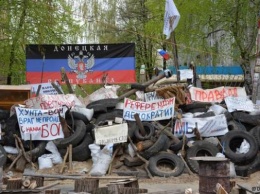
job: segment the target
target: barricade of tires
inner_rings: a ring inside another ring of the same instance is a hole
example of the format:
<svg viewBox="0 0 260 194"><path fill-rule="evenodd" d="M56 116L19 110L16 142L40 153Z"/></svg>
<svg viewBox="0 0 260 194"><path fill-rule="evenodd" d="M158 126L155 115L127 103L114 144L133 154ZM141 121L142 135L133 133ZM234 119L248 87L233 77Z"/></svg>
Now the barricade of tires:
<svg viewBox="0 0 260 194"><path fill-rule="evenodd" d="M172 133L172 127L166 127L164 123L171 123L174 127L174 120L151 122L143 121L142 124L146 133L141 132L135 121L125 121L128 125L128 136L131 138L137 149L137 153L149 163L148 168L152 175L165 177L176 176L180 176L185 170L185 162L192 172L198 173L199 169L198 161L189 158L201 156L215 156L219 153L222 153L234 163L237 175L242 176L246 176L259 170L260 168L260 156L259 152L260 146L260 115L251 115L247 113L236 111L232 113L225 112L221 114L225 114L229 130L225 135L216 137L208 138L188 138L184 136L178 138L174 138L170 135L161 129L165 127L168 132ZM89 120L85 115L78 112L72 112L67 114L65 119L69 130L63 133L67 135L62 139L58 139L53 141L62 156L65 155L67 146L72 144L73 148L72 153L72 159L75 161L85 161L91 158L91 153L88 146L95 141L94 132L95 126L99 126L106 125L108 120L115 120L116 117L123 118L123 110L117 106L119 99L105 99L92 102L85 107L88 109L94 109L93 119ZM3 135L1 140L0 153L0 164L6 164L9 160L3 146L16 146L15 140L12 134L20 135L16 114L7 118L5 111L2 115L4 122L2 129ZM183 99L184 95L182 92L182 95L178 95L178 110L184 114L191 114L195 117L200 118L210 117L215 115L214 111L209 111L210 103L199 103L185 104ZM130 157L127 148L121 154L120 161L124 167L131 168L143 167L144 161L135 155ZM40 156L46 152L45 148L46 142L41 142L37 141L33 142L33 148L30 152L30 146L28 141L23 141L23 145L27 153L31 153L35 161ZM248 143L250 148L246 153L239 153L237 150L245 140ZM179 155L185 153L183 159ZM224 103L218 105L225 107Z"/></svg>

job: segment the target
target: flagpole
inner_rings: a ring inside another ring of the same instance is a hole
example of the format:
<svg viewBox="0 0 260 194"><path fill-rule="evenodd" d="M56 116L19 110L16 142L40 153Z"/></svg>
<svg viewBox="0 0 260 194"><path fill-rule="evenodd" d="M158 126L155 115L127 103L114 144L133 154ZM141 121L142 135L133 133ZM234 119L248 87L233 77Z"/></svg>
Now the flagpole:
<svg viewBox="0 0 260 194"><path fill-rule="evenodd" d="M166 60L163 56L163 70L166 70ZM164 41L163 46L163 50L166 51L166 45Z"/></svg>
<svg viewBox="0 0 260 194"><path fill-rule="evenodd" d="M180 80L179 71L178 72L179 68L178 57L178 53L176 41L175 33L174 31L172 32L171 41L173 49L172 52L173 52L174 64L176 70L177 82L181 81Z"/></svg>

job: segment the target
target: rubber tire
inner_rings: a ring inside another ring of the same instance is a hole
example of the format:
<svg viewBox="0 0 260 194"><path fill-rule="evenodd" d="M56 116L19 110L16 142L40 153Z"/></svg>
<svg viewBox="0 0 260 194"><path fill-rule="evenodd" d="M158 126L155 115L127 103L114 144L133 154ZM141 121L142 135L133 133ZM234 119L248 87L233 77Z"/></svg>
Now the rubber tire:
<svg viewBox="0 0 260 194"><path fill-rule="evenodd" d="M0 109L0 120L5 120L9 118L10 116L10 111L6 110L4 110Z"/></svg>
<svg viewBox="0 0 260 194"><path fill-rule="evenodd" d="M5 165L7 160L7 156L5 150L2 146L1 144L0 147L0 167L6 166Z"/></svg>
<svg viewBox="0 0 260 194"><path fill-rule="evenodd" d="M233 112L232 115L234 119L239 121L242 122L255 126L260 125L260 115L251 115L247 113L243 112L235 111L237 112Z"/></svg>
<svg viewBox="0 0 260 194"><path fill-rule="evenodd" d="M249 133L256 139L258 146L259 151L260 149L260 125L259 125L257 126L256 126L249 131Z"/></svg>
<svg viewBox="0 0 260 194"><path fill-rule="evenodd" d="M256 158L250 163L246 165L235 165L235 170L238 176L249 176L247 175L251 174L260 170L260 153L258 153Z"/></svg>
<svg viewBox="0 0 260 194"><path fill-rule="evenodd" d="M145 132L146 130L146 135L144 136L143 137L140 131L139 127L136 128L134 134L137 140L145 140L149 139L153 136L155 132L155 128L154 127L151 123L147 122L142 122L142 124L144 128Z"/></svg>
<svg viewBox="0 0 260 194"><path fill-rule="evenodd" d="M229 131L236 130L238 130L247 131L244 125L234 120L232 120L227 123Z"/></svg>
<svg viewBox="0 0 260 194"><path fill-rule="evenodd" d="M14 134L15 134L19 137L21 137L18 121L16 114L14 114L6 120L6 127L1 131L5 133L4 137L3 135L2 137L1 144L7 146L9 146L16 147L15 142ZM23 145L25 149L30 147L28 146L23 140Z"/></svg>
<svg viewBox="0 0 260 194"><path fill-rule="evenodd" d="M245 131L240 130L238 134L237 130L232 130L225 134L223 138L222 139L222 145L224 145L224 152L225 156L235 163L240 163L252 161L256 156L258 151L258 145L256 140L252 135ZM241 145L241 144L244 139L250 144L250 148L248 152L244 154L236 153L236 150L233 150L237 148L237 144Z"/></svg>
<svg viewBox="0 0 260 194"><path fill-rule="evenodd" d="M86 128L85 123L81 120L74 120L74 122L75 132L73 134L66 138L62 138L53 140L54 144L58 147L56 148L68 148L66 147L70 145L68 144L72 144L73 148L75 146L83 139L86 132Z"/></svg>
<svg viewBox="0 0 260 194"><path fill-rule="evenodd" d="M88 119L85 115L78 112L71 111L67 111L65 115L65 119L67 119L71 120L71 114L74 120L82 120L85 124L85 125L89 124L90 121Z"/></svg>
<svg viewBox="0 0 260 194"><path fill-rule="evenodd" d="M197 102L190 104L180 105L179 108L186 112L192 112L190 111L194 109L198 109L202 108L207 109L213 104L210 103Z"/></svg>
<svg viewBox="0 0 260 194"><path fill-rule="evenodd" d="M46 152L45 147L46 147L47 141L34 141L34 143L37 143L36 147L31 150L32 151L29 151L25 152L29 155L32 154L32 158L33 162L36 162L38 158L39 157L41 156Z"/></svg>
<svg viewBox="0 0 260 194"><path fill-rule="evenodd" d="M86 133L82 141L77 146L73 147L72 152L72 160L75 161L85 161L90 158L91 158L91 152L88 146L94 142L93 138L91 137L90 133ZM66 154L66 149L59 149L59 151L62 157Z"/></svg>
<svg viewBox="0 0 260 194"><path fill-rule="evenodd" d="M159 153L149 159L149 163L148 168L152 175L158 176L161 177L176 177L180 175L181 175L184 170L184 164L182 160L175 154L164 152L160 152L162 153ZM172 166L174 166L174 168L173 170L163 171L157 166L161 164L168 164Z"/></svg>
<svg viewBox="0 0 260 194"><path fill-rule="evenodd" d="M216 156L216 155L219 151L219 149L213 144L207 141L203 140L199 140L194 143L193 146L192 146L187 149L186 156L186 161L192 172L197 173L199 172L199 164L197 160L193 160L189 158L194 157L203 156L207 155L208 156Z"/></svg>
<svg viewBox="0 0 260 194"><path fill-rule="evenodd" d="M144 162L136 156L133 158L132 159L130 155L129 157L124 157L124 165L130 167L140 166L144 164Z"/></svg>
<svg viewBox="0 0 260 194"><path fill-rule="evenodd" d="M116 117L123 118L123 110L119 109L114 109L113 111L106 113L100 114L96 119L95 124L98 125L103 122L107 120L112 120L114 121Z"/></svg>
<svg viewBox="0 0 260 194"><path fill-rule="evenodd" d="M136 89L141 91L145 91L146 90L146 86L143 85L138 83L134 83L130 85L131 89Z"/></svg>
<svg viewBox="0 0 260 194"><path fill-rule="evenodd" d="M182 149L183 143L183 138L182 138L179 143L175 144L171 144L169 147L169 149L175 152L177 152ZM187 136L185 139L185 144L184 144L185 146L185 148L188 142Z"/></svg>
<svg viewBox="0 0 260 194"><path fill-rule="evenodd" d="M115 108L117 103L120 101L118 98L110 98L108 99L103 99L95 101L92 102L87 105L86 108L91 109L93 108L95 111L95 106L98 105L98 106L101 105L104 107L109 108Z"/></svg>
<svg viewBox="0 0 260 194"><path fill-rule="evenodd" d="M194 117L195 118L205 118L209 117L216 116L214 112L212 111L208 111L210 112L206 112Z"/></svg>
<svg viewBox="0 0 260 194"><path fill-rule="evenodd" d="M153 145L143 152L140 153L140 155L146 159L148 159L158 153L158 152L167 150L169 145L169 138L163 133L161 134L160 135L157 140Z"/></svg>

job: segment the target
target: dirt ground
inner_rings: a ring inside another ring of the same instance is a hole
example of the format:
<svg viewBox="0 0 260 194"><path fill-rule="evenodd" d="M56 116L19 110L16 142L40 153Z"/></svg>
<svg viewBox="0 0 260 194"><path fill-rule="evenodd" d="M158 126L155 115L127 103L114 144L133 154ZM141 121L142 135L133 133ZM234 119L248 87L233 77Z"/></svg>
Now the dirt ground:
<svg viewBox="0 0 260 194"><path fill-rule="evenodd" d="M141 178L138 179L140 189L141 188L148 189L149 193L161 191L170 191L176 193L184 193L185 189L190 188L192 189L193 193L198 193L199 189L199 176L196 174L190 175L185 171L181 176L175 177L163 178L165 177ZM68 172L68 166L66 166L65 170L62 175L87 175L87 174L91 168L92 164L92 160L85 162L72 162L73 170ZM44 185L48 185L55 182L59 182L59 184L53 188L60 188L62 192L60 193L71 193L74 189L74 180L65 179L61 179L45 178ZM251 187L256 186L254 187L260 186L260 171L250 175L249 177L237 177L233 179L229 179L234 181L238 184L246 185L251 188ZM53 167L48 169L36 170L35 173L40 174L60 175L59 171L61 167L61 163ZM106 186L110 181L115 179L105 179L101 178L100 181L100 187ZM115 173L111 173L111 177L117 177L117 179L122 180L122 178ZM22 176L22 173L18 173L14 171L12 171L16 177Z"/></svg>

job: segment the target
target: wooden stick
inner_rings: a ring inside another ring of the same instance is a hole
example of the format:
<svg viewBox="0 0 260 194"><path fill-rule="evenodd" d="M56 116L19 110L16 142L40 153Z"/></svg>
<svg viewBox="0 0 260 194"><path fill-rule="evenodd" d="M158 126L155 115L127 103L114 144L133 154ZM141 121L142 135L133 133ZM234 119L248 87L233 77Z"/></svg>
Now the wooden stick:
<svg viewBox="0 0 260 194"><path fill-rule="evenodd" d="M142 136L145 136L146 134L146 132L143 125L141 121L138 113L137 113L133 115L135 116L134 117L136 121L138 127Z"/></svg>
<svg viewBox="0 0 260 194"><path fill-rule="evenodd" d="M69 171L72 171L73 168L72 163L72 144L69 144Z"/></svg>
<svg viewBox="0 0 260 194"><path fill-rule="evenodd" d="M63 82L64 80L66 84L69 92L71 94L75 93L74 92L72 88L68 78L64 67L62 67L60 71L61 71L61 76L63 80Z"/></svg>
<svg viewBox="0 0 260 194"><path fill-rule="evenodd" d="M95 179L98 177L94 176L95 177L89 176L78 176L80 175L73 176L67 175L55 174L57 175L53 174L38 174L27 172L22 174L24 175L22 176L27 176L40 177L49 178L66 179L73 179L71 180L86 178ZM134 176L104 176L100 177L97 178L101 179L124 179L137 178Z"/></svg>
<svg viewBox="0 0 260 194"><path fill-rule="evenodd" d="M18 142L16 138L15 139L15 144L19 154L17 156L13 161L9 167L8 166L8 171L12 169L15 164L19 159L22 155L22 153L18 145Z"/></svg>
<svg viewBox="0 0 260 194"><path fill-rule="evenodd" d="M22 143L21 139L15 134L14 135L14 136L17 140L22 152L22 154L25 158L28 163L30 163L33 169L37 169L33 162L32 162L25 151L25 150Z"/></svg>
<svg viewBox="0 0 260 194"><path fill-rule="evenodd" d="M36 189L40 190L44 190L55 186L59 184L60 184L60 182L57 182L44 186L36 188Z"/></svg>
<svg viewBox="0 0 260 194"><path fill-rule="evenodd" d="M120 147L121 143L116 149L113 154L110 162L108 173L110 175L112 171L112 164L115 157L120 150L121 149L121 145Z"/></svg>
<svg viewBox="0 0 260 194"><path fill-rule="evenodd" d="M69 152L69 147L67 147L67 150L65 155L63 161L60 171L61 175L62 174L65 167L66 162Z"/></svg>
<svg viewBox="0 0 260 194"><path fill-rule="evenodd" d="M137 157L141 159L145 164L145 166L144 167L147 172L149 178L152 178L153 177L150 172L148 168L149 164L149 161L144 158L140 155L139 154L135 145L134 145L132 140L130 136L128 134L128 139L131 145L136 153Z"/></svg>

